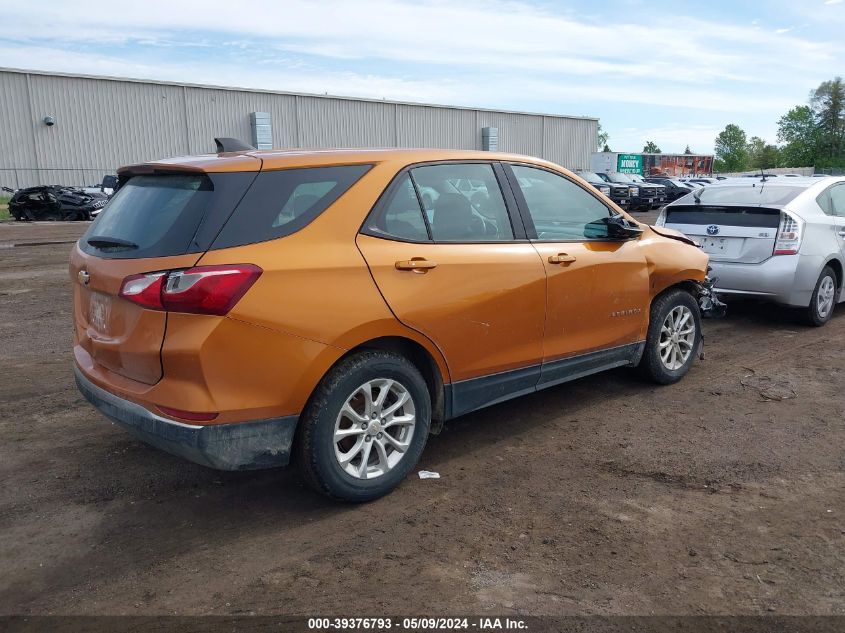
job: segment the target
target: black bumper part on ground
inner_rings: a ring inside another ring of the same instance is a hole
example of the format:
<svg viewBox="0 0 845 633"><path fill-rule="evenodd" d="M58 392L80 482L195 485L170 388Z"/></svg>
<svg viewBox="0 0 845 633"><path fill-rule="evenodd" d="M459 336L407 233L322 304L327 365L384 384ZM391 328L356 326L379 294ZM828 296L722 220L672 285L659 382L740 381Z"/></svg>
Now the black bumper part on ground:
<svg viewBox="0 0 845 633"><path fill-rule="evenodd" d="M283 466L288 464L298 416L290 416L240 423L197 426L180 423L154 414L138 404L125 400L98 387L85 377L78 367L74 367L77 387L84 397L104 415L146 443L199 464L221 470L250 470Z"/></svg>

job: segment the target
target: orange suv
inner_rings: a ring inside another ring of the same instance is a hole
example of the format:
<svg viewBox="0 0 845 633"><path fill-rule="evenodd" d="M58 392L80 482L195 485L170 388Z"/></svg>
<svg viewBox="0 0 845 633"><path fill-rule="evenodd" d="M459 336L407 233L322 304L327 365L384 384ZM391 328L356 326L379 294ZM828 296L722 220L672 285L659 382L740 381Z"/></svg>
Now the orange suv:
<svg viewBox="0 0 845 633"><path fill-rule="evenodd" d="M312 487L337 498L364 502L389 492L415 467L429 434L438 432L445 420L524 394L610 368L634 365L660 384L678 381L689 369L701 347L700 308L712 302L706 276L708 257L680 233L638 224L586 182L559 166L534 158L477 151L399 150L229 151L223 139L219 154L157 161L120 169L120 189L74 248L69 262L74 291L76 381L81 392L100 411L147 443L209 467L232 470L280 466L295 460Z"/></svg>

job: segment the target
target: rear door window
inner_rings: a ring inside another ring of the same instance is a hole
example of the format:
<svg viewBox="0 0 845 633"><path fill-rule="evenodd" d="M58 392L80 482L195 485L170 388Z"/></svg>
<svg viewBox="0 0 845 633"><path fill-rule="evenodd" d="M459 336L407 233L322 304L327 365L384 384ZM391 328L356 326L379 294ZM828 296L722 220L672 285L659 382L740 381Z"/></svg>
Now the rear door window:
<svg viewBox="0 0 845 633"><path fill-rule="evenodd" d="M426 212L433 240L437 242L466 242L507 241L515 238L506 205L492 165L487 163L447 163L416 167L411 170L412 178L426 204Z"/></svg>
<svg viewBox="0 0 845 633"><path fill-rule="evenodd" d="M367 233L378 237L397 238L401 240L417 242L428 241L429 236L419 199L409 175L405 173L388 189L386 202L370 217L365 228Z"/></svg>
<svg viewBox="0 0 845 633"><path fill-rule="evenodd" d="M829 191L829 195L831 211L833 214L839 217L845 217L845 184L839 184L832 187Z"/></svg>

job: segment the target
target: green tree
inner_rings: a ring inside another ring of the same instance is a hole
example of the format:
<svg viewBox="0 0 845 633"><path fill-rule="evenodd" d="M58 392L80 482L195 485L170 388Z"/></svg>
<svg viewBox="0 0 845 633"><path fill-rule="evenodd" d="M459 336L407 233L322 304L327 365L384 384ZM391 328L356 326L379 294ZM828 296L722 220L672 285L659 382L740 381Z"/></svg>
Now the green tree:
<svg viewBox="0 0 845 633"><path fill-rule="evenodd" d="M662 153L662 151L653 141L648 141L645 145L643 149L643 153Z"/></svg>
<svg viewBox="0 0 845 633"><path fill-rule="evenodd" d="M804 167L816 165L819 149L819 131L813 110L809 105L795 107L779 119L778 124L777 141L783 145L781 149L781 162L784 167Z"/></svg>
<svg viewBox="0 0 845 633"><path fill-rule="evenodd" d="M601 151L610 151L607 145L609 138L609 133L604 130L600 122L597 122L597 149L606 148Z"/></svg>
<svg viewBox="0 0 845 633"><path fill-rule="evenodd" d="M832 166L837 166L845 164L845 86L841 77L837 77L832 80L824 82L810 94L810 106L813 110L820 135L820 155Z"/></svg>
<svg viewBox="0 0 845 633"><path fill-rule="evenodd" d="M734 124L728 124L724 130L720 132L715 141L715 155L718 160L721 167L720 171L732 172L743 171L747 166L747 140L746 133L738 126Z"/></svg>
<svg viewBox="0 0 845 633"><path fill-rule="evenodd" d="M687 145L684 152L685 155L689 155L693 154L692 150L691 150L689 145Z"/></svg>

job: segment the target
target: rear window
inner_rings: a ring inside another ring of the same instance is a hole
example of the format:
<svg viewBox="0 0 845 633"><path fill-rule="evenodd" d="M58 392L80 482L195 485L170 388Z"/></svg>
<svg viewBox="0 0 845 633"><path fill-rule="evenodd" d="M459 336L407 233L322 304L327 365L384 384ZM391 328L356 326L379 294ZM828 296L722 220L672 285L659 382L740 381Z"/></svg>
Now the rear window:
<svg viewBox="0 0 845 633"><path fill-rule="evenodd" d="M194 239L205 217L213 207L229 204L229 213L253 178L255 174L241 174L227 178L222 175L192 174L151 174L131 177L118 191L92 224L80 242L82 249L98 256L132 258L170 256L203 250L209 244L196 244Z"/></svg>
<svg viewBox="0 0 845 633"><path fill-rule="evenodd" d="M680 202L687 204L695 204L696 194L701 204L739 204L784 205L790 202L804 191L804 187L762 183L755 183L754 186L720 186L709 185L680 199Z"/></svg>
<svg viewBox="0 0 845 633"><path fill-rule="evenodd" d="M705 225L715 224L721 225L752 227L778 228L780 221L780 210L757 207L714 207L695 205L677 207L671 206L666 208L666 224Z"/></svg>
<svg viewBox="0 0 845 633"><path fill-rule="evenodd" d="M269 172L197 173L160 173L133 176L123 184L80 241L81 250L100 257L115 258L138 258L172 256L269 240L290 234L304 227L333 203L372 166L366 164L349 166L296 169Z"/></svg>
<svg viewBox="0 0 845 633"><path fill-rule="evenodd" d="M291 234L305 227L339 198L373 166L370 165L348 165L332 167L303 168L261 172L234 212L213 244L216 249L271 240Z"/></svg>

